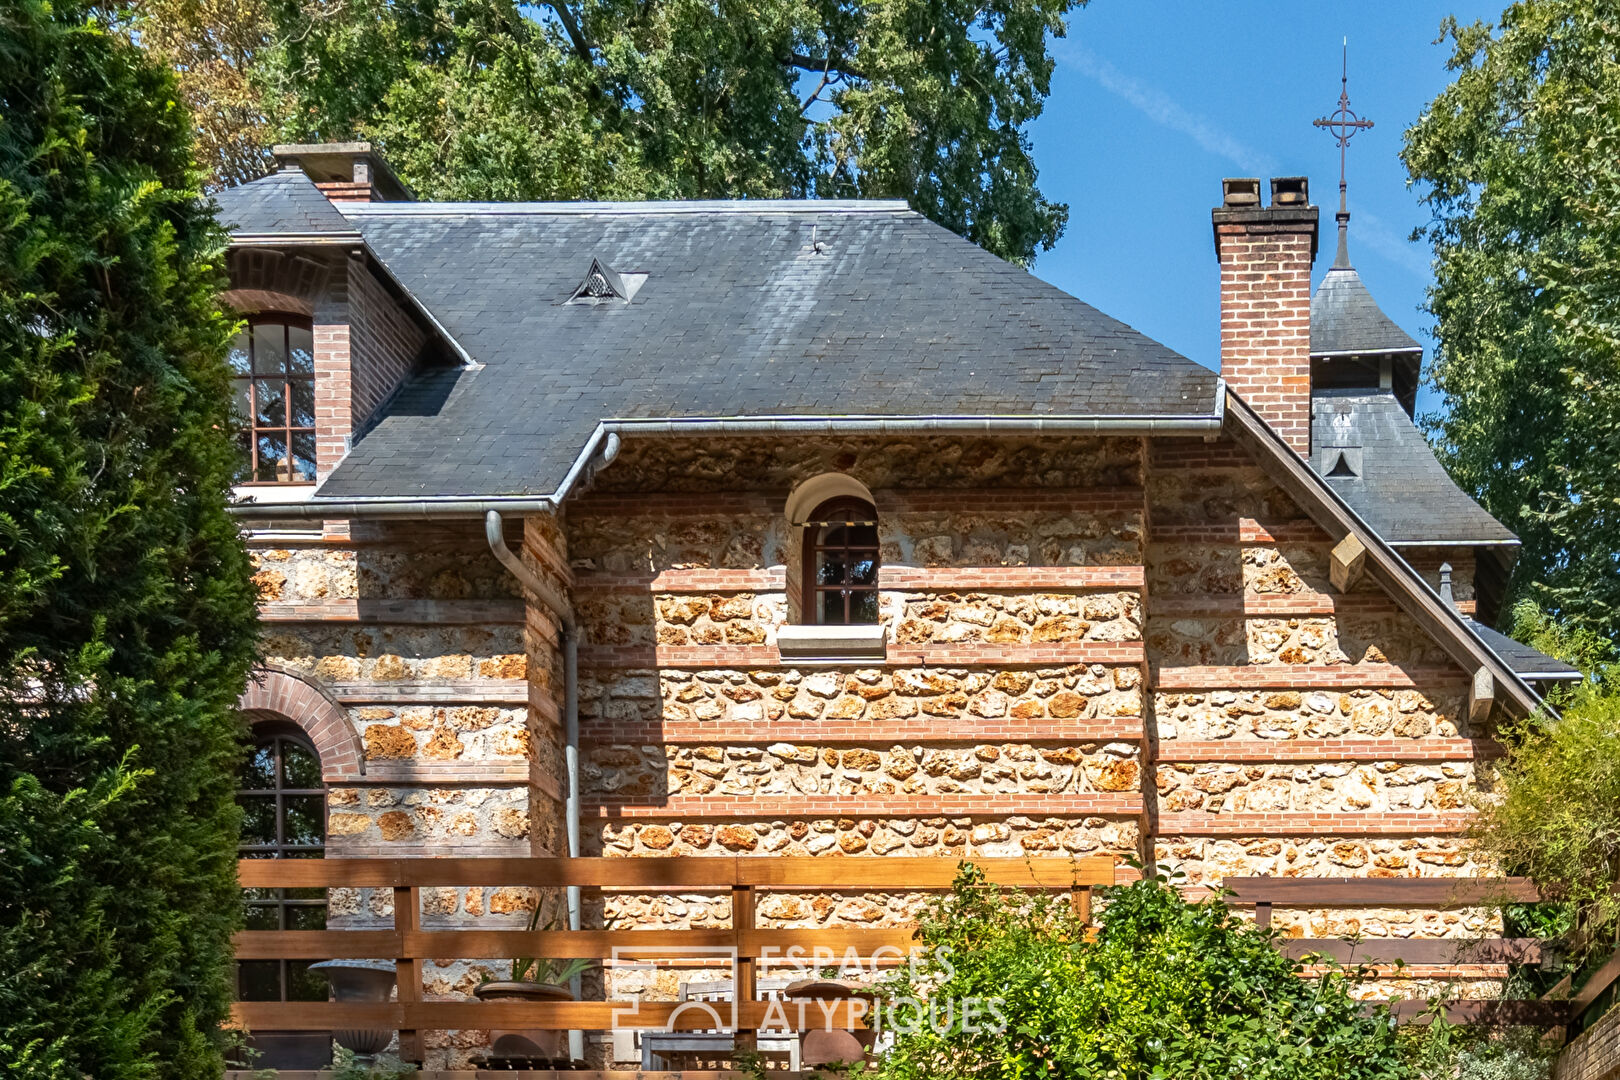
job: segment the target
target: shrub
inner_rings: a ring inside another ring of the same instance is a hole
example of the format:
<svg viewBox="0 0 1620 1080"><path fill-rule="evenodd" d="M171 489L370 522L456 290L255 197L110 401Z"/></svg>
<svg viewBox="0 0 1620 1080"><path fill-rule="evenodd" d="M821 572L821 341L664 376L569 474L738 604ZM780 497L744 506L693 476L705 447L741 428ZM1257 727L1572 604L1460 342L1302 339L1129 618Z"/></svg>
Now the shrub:
<svg viewBox="0 0 1620 1080"><path fill-rule="evenodd" d="M1095 941L1062 901L985 886L981 871L965 866L952 892L931 906L920 925L919 938L928 955L914 973L904 973L885 988L886 1005L908 1029L915 1012L903 999L920 1001L941 1021L898 1035L875 1069L886 1080L946 1080L957 1077L1173 1078L1177 1080L1374 1080L1408 1075L1392 1020L1384 1010L1368 1011L1350 996L1350 978L1336 970L1319 979L1302 979L1299 966L1273 948L1273 933L1240 919L1219 899L1188 903L1168 883L1151 879L1106 891ZM997 1000L1006 1024L969 1030L959 1002Z"/></svg>

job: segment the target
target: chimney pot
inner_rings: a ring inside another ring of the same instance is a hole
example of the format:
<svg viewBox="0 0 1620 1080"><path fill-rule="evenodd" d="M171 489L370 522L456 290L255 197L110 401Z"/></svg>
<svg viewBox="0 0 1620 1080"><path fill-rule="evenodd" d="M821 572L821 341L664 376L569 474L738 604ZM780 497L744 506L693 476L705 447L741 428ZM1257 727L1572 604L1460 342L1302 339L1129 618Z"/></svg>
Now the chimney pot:
<svg viewBox="0 0 1620 1080"><path fill-rule="evenodd" d="M1277 177L1271 179L1271 206L1303 206L1309 204L1308 189L1308 178L1303 176L1294 177Z"/></svg>
<svg viewBox="0 0 1620 1080"><path fill-rule="evenodd" d="M1234 207L1258 206L1260 202L1260 178L1226 178L1222 180L1223 206Z"/></svg>

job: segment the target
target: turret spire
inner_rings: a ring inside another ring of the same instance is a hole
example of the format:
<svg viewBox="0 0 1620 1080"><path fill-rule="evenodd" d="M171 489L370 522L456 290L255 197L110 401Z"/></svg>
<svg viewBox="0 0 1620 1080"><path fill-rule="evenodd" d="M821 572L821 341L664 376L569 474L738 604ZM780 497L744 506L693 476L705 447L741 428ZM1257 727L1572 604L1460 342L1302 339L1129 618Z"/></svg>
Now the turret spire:
<svg viewBox="0 0 1620 1080"><path fill-rule="evenodd" d="M1340 203L1336 218L1338 229L1338 245L1333 268L1351 268L1347 247L1347 232L1349 217L1347 206L1346 151L1352 137L1361 131L1372 128L1373 121L1361 118L1351 110L1347 87L1347 37L1343 43L1341 89L1337 110L1330 116L1313 120L1313 126L1326 129L1333 133L1341 153L1341 163L1339 187Z"/></svg>

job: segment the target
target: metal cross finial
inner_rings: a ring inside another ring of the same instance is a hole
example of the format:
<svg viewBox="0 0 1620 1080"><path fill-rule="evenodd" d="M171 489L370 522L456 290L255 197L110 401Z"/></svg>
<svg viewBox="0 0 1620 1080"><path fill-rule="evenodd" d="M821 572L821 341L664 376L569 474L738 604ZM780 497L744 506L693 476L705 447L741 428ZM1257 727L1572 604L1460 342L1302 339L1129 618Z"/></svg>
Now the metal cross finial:
<svg viewBox="0 0 1620 1080"><path fill-rule="evenodd" d="M1341 164L1339 185L1340 205L1337 217L1340 234L1339 256L1334 264L1349 266L1345 238L1348 220L1346 173L1346 150L1351 140L1358 132L1373 128L1374 122L1359 116L1351 110L1347 87L1347 37L1343 42L1341 93L1336 111L1328 117L1319 118L1313 121L1313 126L1329 130L1335 137L1341 156Z"/></svg>

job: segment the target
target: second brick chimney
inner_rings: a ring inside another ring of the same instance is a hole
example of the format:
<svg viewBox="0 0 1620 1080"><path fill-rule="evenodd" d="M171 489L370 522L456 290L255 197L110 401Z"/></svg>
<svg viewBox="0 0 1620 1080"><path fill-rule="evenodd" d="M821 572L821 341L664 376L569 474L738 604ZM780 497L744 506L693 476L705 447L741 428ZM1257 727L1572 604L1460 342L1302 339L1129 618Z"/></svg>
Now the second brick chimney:
<svg viewBox="0 0 1620 1080"><path fill-rule="evenodd" d="M313 144L277 144L271 151L279 166L295 165L303 170L332 202L412 201L414 195L398 178L374 146L368 142Z"/></svg>
<svg viewBox="0 0 1620 1080"><path fill-rule="evenodd" d="M1216 250L1220 266L1221 330L1221 373L1227 385L1258 413L1303 457L1310 454L1310 333L1311 271L1317 249L1318 208L1309 204L1307 180L1303 177L1272 178L1270 206L1261 206L1261 180L1254 178L1223 179L1223 203L1212 212Z"/></svg>

